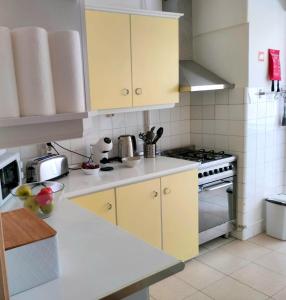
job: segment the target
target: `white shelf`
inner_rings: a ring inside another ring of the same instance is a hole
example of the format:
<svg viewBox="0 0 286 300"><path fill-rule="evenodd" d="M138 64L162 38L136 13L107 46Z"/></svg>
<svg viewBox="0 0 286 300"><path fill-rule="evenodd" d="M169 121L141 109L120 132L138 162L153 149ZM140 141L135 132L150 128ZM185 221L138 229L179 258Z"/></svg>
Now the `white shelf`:
<svg viewBox="0 0 286 300"><path fill-rule="evenodd" d="M59 114L48 116L36 116L26 117L4 118L0 118L0 128L9 127L21 126L30 125L59 122L84 119L88 117L88 112L83 112L85 113L71 113Z"/></svg>

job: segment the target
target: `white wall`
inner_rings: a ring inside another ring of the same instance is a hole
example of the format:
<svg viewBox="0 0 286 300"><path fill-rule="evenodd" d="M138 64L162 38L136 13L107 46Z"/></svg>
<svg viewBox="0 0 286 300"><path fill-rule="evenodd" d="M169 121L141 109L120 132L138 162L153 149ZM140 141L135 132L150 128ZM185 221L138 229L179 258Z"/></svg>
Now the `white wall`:
<svg viewBox="0 0 286 300"><path fill-rule="evenodd" d="M205 33L246 23L247 21L247 0L193 0L193 32L194 36L196 36Z"/></svg>
<svg viewBox="0 0 286 300"><path fill-rule="evenodd" d="M248 41L249 29L247 21L247 0L193 0L193 35L194 59L207 68L228 81L235 84L239 88L248 86Z"/></svg>
<svg viewBox="0 0 286 300"><path fill-rule="evenodd" d="M130 8L134 8L136 9L141 8L153 10L162 10L162 1L160 0L86 0L86 2L91 2L99 6L108 7L113 7Z"/></svg>
<svg viewBox="0 0 286 300"><path fill-rule="evenodd" d="M248 10L250 26L250 30L249 32L250 36L249 41L250 41L249 50L249 87L266 87L270 88L271 83L269 81L267 76L268 72L268 48L281 49L282 83L283 81L285 84L286 70L286 19L285 0L249 0L248 5ZM259 62L258 60L258 51L265 51L265 62Z"/></svg>

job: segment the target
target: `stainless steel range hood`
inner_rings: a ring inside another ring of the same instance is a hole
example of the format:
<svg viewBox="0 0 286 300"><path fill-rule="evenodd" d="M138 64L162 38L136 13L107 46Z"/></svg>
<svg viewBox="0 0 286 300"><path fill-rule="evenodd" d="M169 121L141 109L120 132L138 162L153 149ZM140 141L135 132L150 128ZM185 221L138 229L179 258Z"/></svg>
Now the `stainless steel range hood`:
<svg viewBox="0 0 286 300"><path fill-rule="evenodd" d="M192 92L201 91L218 90L234 88L234 84L231 84L205 68L192 60L181 60L180 63L180 92Z"/></svg>
<svg viewBox="0 0 286 300"><path fill-rule="evenodd" d="M168 11L180 13L184 13L184 16L180 18L179 37L180 39L180 92L192 92L199 91L216 90L232 88L234 87L234 85L226 81L207 69L195 62L193 55L193 47L192 24L192 0L162 0L163 11Z"/></svg>

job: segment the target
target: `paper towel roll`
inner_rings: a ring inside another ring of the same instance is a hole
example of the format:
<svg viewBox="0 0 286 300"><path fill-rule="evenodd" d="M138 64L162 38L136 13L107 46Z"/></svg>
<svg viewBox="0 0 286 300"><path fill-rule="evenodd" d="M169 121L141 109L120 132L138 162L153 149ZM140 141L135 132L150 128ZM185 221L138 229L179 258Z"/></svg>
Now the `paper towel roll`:
<svg viewBox="0 0 286 300"><path fill-rule="evenodd" d="M25 27L12 30L12 36L14 56L16 75L21 116L51 115L55 114L55 102L50 57L48 39L48 34L45 29L37 27Z"/></svg>
<svg viewBox="0 0 286 300"><path fill-rule="evenodd" d="M60 31L49 33L49 40L52 68L56 107L56 113L73 113L85 111L85 95L84 86L83 65L82 58L80 37L78 31Z"/></svg>
<svg viewBox="0 0 286 300"><path fill-rule="evenodd" d="M11 37L10 30L5 27L0 27L0 118L13 117L19 117L19 105L17 92L17 88L15 74L13 54Z"/></svg>

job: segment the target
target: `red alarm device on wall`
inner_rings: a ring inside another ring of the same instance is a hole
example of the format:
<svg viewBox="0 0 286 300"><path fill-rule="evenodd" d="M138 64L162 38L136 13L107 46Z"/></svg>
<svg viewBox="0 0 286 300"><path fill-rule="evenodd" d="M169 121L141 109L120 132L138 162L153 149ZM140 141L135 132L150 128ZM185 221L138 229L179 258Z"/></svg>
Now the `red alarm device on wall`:
<svg viewBox="0 0 286 300"><path fill-rule="evenodd" d="M279 82L281 79L281 73L280 54L280 50L270 49L269 50L269 69L268 71L269 75L269 79L272 80L272 86L271 91L275 91L274 83L276 79L277 81L277 92L280 92Z"/></svg>

